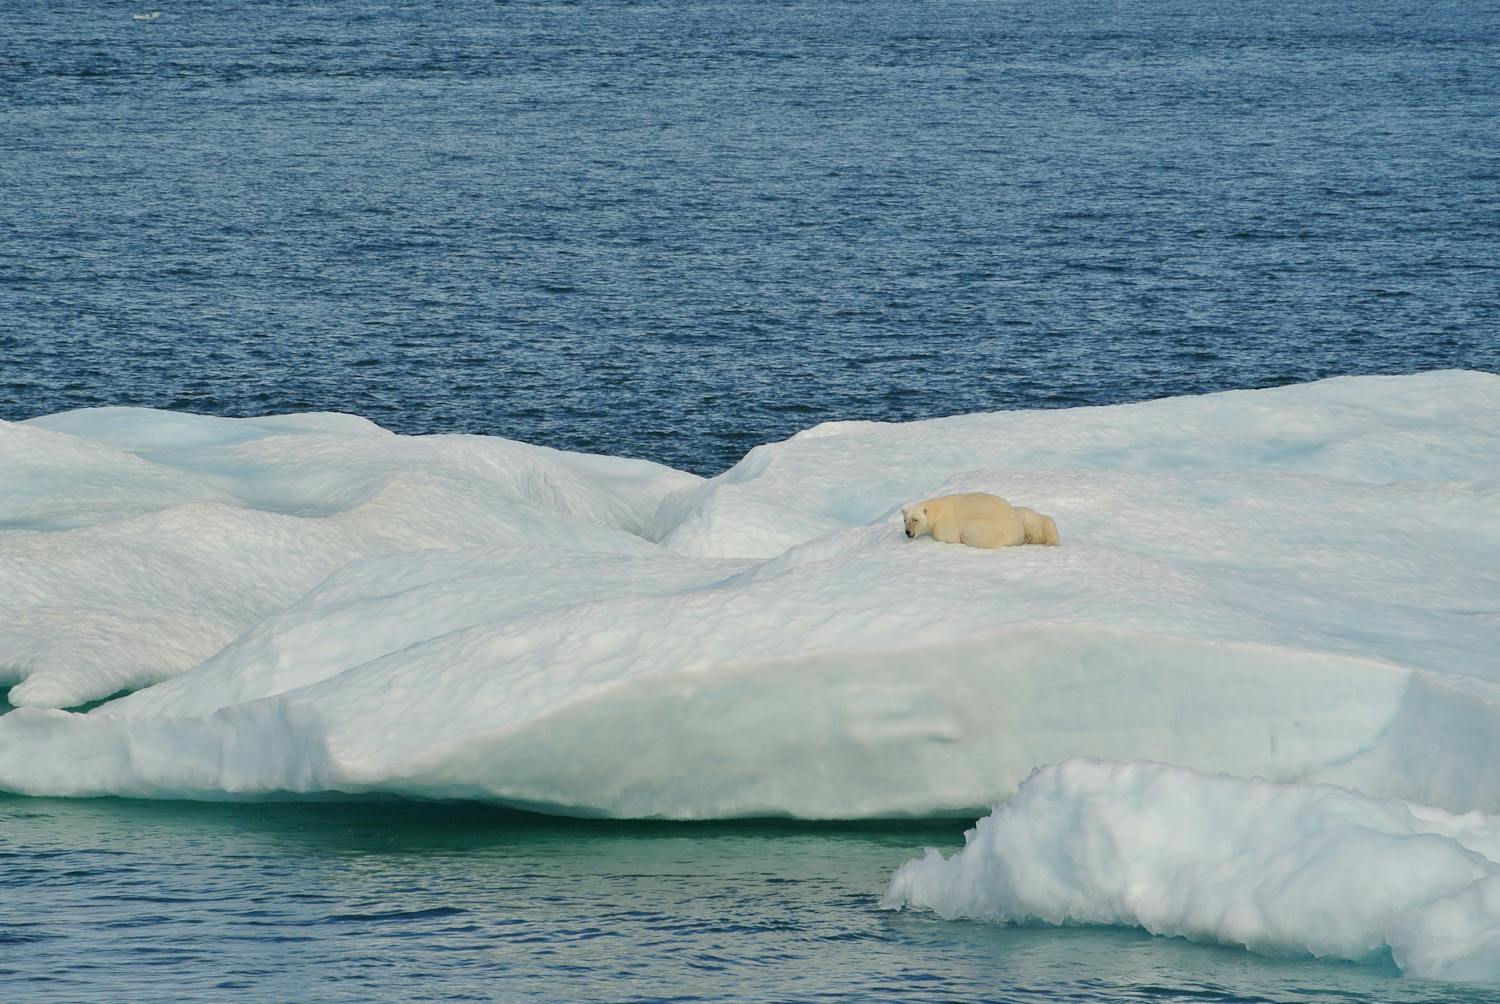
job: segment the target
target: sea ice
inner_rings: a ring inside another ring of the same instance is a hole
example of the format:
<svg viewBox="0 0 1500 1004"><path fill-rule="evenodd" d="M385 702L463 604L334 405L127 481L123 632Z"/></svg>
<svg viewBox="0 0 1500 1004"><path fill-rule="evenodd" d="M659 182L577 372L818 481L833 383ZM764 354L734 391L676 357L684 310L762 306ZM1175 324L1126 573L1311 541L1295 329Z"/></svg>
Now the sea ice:
<svg viewBox="0 0 1500 1004"><path fill-rule="evenodd" d="M1441 372L1402 378L1365 378L1098 409L961 416L906 425L840 422L762 448L709 482L643 462L575 455L475 436L400 437L346 415L230 420L120 408L0 425L0 662L19 708L0 718L0 789L30 793L214 798L340 791L479 798L560 813L685 818L773 815L836 818L973 813L1008 797L1036 766L1080 756L1153 761L1276 780L1325 781L1444 809L1499 811L1500 684L1500 376ZM1056 517L1064 545L981 551L902 536L899 505L930 494L987 489ZM84 713L49 710L131 688L141 689Z"/></svg>
<svg viewBox="0 0 1500 1004"><path fill-rule="evenodd" d="M318 414L239 420L107 407L0 426L0 683L17 682L8 699L16 705L71 706L155 683L192 667L262 620L284 609L334 571L362 557L440 547L474 548L507 543L641 553L652 550L637 537L665 493L699 481L696 477L638 461L583 456L473 436L398 437L352 416Z"/></svg>
<svg viewBox="0 0 1500 1004"><path fill-rule="evenodd" d="M1452 371L1401 377L1344 378L1266 390L1238 391L1120 406L971 414L909 423L831 422L806 430L786 442L757 446L737 465L717 477L683 488L665 501L649 533L681 553L729 557L766 558L832 530L868 523L888 512L894 500L920 499L961 472L985 470L1038 474L1060 470L1139 471L1163 477L1272 471L1350 482L1494 482L1500 479L1500 392L1495 375ZM1015 490L1000 494L1052 514L1052 492L1031 496Z"/></svg>
<svg viewBox="0 0 1500 1004"><path fill-rule="evenodd" d="M930 909L945 918L1035 924L1128 925L1195 940L1240 945L1261 953L1369 961L1388 956L1409 976L1478 982L1500 980L1500 818L1475 812L1459 815L1398 801L1371 798L1336 787L1212 776L1163 764L1073 760L1039 770L1022 784L1017 795L967 832L966 847L946 860L935 849L896 872L884 905Z"/></svg>

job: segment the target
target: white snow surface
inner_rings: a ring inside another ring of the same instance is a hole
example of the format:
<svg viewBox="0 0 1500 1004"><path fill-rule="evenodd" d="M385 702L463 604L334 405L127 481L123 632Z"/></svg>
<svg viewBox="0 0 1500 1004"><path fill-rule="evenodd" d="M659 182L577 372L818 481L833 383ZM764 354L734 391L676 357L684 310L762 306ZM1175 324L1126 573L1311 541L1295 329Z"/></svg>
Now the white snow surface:
<svg viewBox="0 0 1500 1004"><path fill-rule="evenodd" d="M1155 763L1073 760L1039 770L1022 784L1017 795L969 830L964 848L946 860L934 849L897 870L884 905L929 909L946 918L1047 925L1080 924L1138 926L1157 934L1235 945L1274 955L1300 954L1362 962L1389 956L1409 976L1472 982L1500 981L1500 817L1475 812L1459 815L1394 800L1377 799L1332 786L1247 780Z"/></svg>
<svg viewBox="0 0 1500 1004"><path fill-rule="evenodd" d="M638 538L664 493L699 482L695 476L637 461L570 454L475 436L399 437L351 415L315 414L240 420L107 407L0 425L0 684L19 681L8 698L15 705L68 707L158 682L196 665L247 630L296 601L331 573L358 559L421 549L555 544L629 554L653 551Z"/></svg>
<svg viewBox="0 0 1500 1004"><path fill-rule="evenodd" d="M86 410L0 426L0 666L17 709L0 717L0 789L37 794L223 798L348 791L477 798L559 813L629 817L869 817L971 813L1009 797L1036 766L1077 757L1153 761L1281 781L1326 782L1445 809L1500 812L1500 501L1500 376L1448 371L1405 377L1369 377L1105 408L970 415L906 424L834 423L758 449L710 481L640 461L576 455L480 436L397 437L357 418L324 414L233 420L129 409ZM898 507L931 494L988 490L1055 517L1064 545L983 551L902 536ZM85 713L57 710L134 689Z"/></svg>

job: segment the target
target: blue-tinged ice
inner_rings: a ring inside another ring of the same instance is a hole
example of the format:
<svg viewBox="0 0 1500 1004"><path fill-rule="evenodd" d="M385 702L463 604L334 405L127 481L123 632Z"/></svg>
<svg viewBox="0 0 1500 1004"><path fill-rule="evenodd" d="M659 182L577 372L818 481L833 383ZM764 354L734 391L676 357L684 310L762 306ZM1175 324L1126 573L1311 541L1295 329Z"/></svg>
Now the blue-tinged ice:
<svg viewBox="0 0 1500 1004"><path fill-rule="evenodd" d="M1245 947L1271 955L1304 955L1361 962L1392 959L1407 976L1473 982L1500 981L1500 817L1476 812L1458 815L1393 800L1376 799L1337 787L1212 776L1163 764L1074 760L1040 770L1023 783L1018 794L968 832L966 846L946 861L935 849L901 867L891 883L885 906L933 910L945 918L1044 925L1085 924L1142 927L1154 933Z"/></svg>
<svg viewBox="0 0 1500 1004"><path fill-rule="evenodd" d="M1500 376L1450 371L1406 377L1370 377L1106 408L968 415L911 424L832 423L757 450L710 481L641 461L576 455L480 436L399 437L348 415L233 420L130 409L89 410L0 427L0 666L19 709L0 718L0 789L41 794L219 798L336 791L480 798L563 813L684 818L778 815L841 818L969 813L1007 799L1036 766L1080 756L1140 760L1282 781L1322 781L1444 809L1500 811L1500 618ZM1064 545L983 551L902 536L897 509L910 500L960 489L988 490L1056 517ZM124 690L135 692L83 714L59 711Z"/></svg>

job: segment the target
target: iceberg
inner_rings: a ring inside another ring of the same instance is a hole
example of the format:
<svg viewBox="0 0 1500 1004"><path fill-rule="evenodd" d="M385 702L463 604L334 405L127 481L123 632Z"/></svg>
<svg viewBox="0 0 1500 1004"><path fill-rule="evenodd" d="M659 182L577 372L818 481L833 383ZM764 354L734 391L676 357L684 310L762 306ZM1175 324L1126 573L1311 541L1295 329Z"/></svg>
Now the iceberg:
<svg viewBox="0 0 1500 1004"><path fill-rule="evenodd" d="M969 415L904 424L832 423L759 448L712 480L639 461L577 455L481 436L399 437L349 415L224 419L131 409L77 411L0 427L0 668L17 708L0 717L0 790L33 794L255 799L336 792L479 799L552 813L657 818L969 816L1010 798L1037 766L1078 757L1152 761L1279 782L1327 783L1456 812L1500 812L1500 662L1500 377L1464 371L1362 378L1103 408ZM983 551L903 537L900 505L960 489L991 491L1054 516L1064 545ZM131 690L88 710L64 710Z"/></svg>
<svg viewBox="0 0 1500 1004"><path fill-rule="evenodd" d="M933 910L943 917L1023 924L1140 926L1154 933L1245 947L1264 954L1312 956L1363 962L1389 957L1408 976L1471 982L1500 981L1500 815L1455 814L1398 801L1376 799L1336 787L1212 776L1160 763L1072 760L1039 770L1024 782L1016 796L966 833L966 846L946 860L934 849L898 869L883 905Z"/></svg>

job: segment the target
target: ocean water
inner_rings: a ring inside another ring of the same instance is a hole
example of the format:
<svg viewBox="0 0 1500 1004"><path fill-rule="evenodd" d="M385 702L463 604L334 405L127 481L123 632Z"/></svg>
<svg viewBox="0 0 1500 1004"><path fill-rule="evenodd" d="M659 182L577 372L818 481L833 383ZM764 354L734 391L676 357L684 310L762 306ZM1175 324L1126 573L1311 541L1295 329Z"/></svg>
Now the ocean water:
<svg viewBox="0 0 1500 1004"><path fill-rule="evenodd" d="M956 850L961 830L952 824L855 825L607 823L530 817L477 806L366 802L243 805L30 799L0 798L0 863L7 887L0 901L0 998L18 1001L293 1001L998 1001L1387 1002L1498 1001L1500 990L1401 979L1388 960L1367 965L1270 958L1127 930L1042 930L946 922L928 915L891 913L878 908L888 874L924 845Z"/></svg>
<svg viewBox="0 0 1500 1004"><path fill-rule="evenodd" d="M131 5L0 0L0 417L17 418L90 404L127 403L236 415L315 409L355 411L401 432L474 431L718 472L750 447L828 418L902 419L993 408L1070 406L1299 381L1333 374L1500 367L1500 11L1497 0L1019 2L1015 0L559 2L202 0L136 23Z"/></svg>
<svg viewBox="0 0 1500 1004"><path fill-rule="evenodd" d="M136 23L133 5L0 3L0 418L99 404L136 404L231 415L326 409L358 412L401 432L474 431L718 472L755 445L829 418L902 419L983 409L1096 404L1357 373L1500 365L1500 2L1459 2L809 2L294 2L202 0ZM475 806L380 802L214 805L0 798L0 1000L577 1000L1416 1001L1500 999L1491 990L1403 981L1387 959L1364 966L1278 959L1126 931L1006 929L878 910L890 872L927 845L956 849L964 824L631 824L541 819Z"/></svg>

